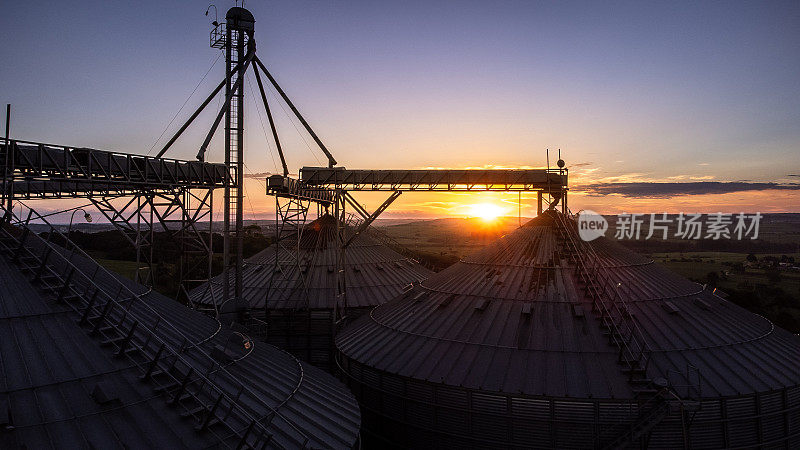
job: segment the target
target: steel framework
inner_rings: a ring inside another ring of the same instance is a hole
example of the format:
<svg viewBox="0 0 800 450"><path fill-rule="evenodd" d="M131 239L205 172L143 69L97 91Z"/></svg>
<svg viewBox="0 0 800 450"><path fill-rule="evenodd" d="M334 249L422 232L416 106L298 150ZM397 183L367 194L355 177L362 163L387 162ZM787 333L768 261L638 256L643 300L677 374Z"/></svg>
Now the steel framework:
<svg viewBox="0 0 800 450"><path fill-rule="evenodd" d="M176 188L214 189L223 187L232 180L229 170L222 164L180 160L123 153L10 139L1 139L0 155L4 161L3 196L6 200L41 198L68 198L93 197L99 195L129 195L139 190L166 191Z"/></svg>
<svg viewBox="0 0 800 450"><path fill-rule="evenodd" d="M87 198L136 250L136 281L153 286L153 238L156 231L166 232L180 250L179 275L179 297L188 298L186 294L193 283L210 278L211 263L211 226L213 190L233 184L231 173L224 164L179 160L11 139L2 139L0 154L3 162L2 203L6 212L12 211L13 201L33 199L66 198ZM208 231L205 235L197 224L209 220ZM6 213L3 220L8 221L10 217ZM198 270L201 264L208 267Z"/></svg>
<svg viewBox="0 0 800 450"><path fill-rule="evenodd" d="M155 233L158 231L166 234L169 241L176 244L180 252L179 271L179 298L188 299L188 291L194 286L210 279L211 270L213 234L210 227L203 231L197 224L205 222L211 223L213 208L213 190L200 191L183 188L178 188L167 192L141 191L130 197L92 197L91 201L104 216L128 241L136 250L136 262L137 266L135 281L152 286L156 272L153 266L153 246Z"/></svg>
<svg viewBox="0 0 800 450"><path fill-rule="evenodd" d="M257 55L253 15L243 7L229 9L224 23L216 24L210 35L211 47L225 50L226 75L156 155L151 157L6 139L2 142L4 167L3 190L4 204L12 199L85 197L90 199L110 222L137 248L137 262L149 271L140 280L152 282L152 248L154 231L157 227L179 241L182 249L195 255L207 255L210 276L212 191L217 188L224 188L223 268L225 283L221 303L235 305L236 320L247 323L247 307L239 302L242 297L243 240L244 80L246 72L252 67L283 168L283 175L274 175L267 180L267 194L276 196L276 245L290 254L296 254L303 228L312 204L333 214L337 222L336 244L339 249L337 276L337 318L347 317L346 275L343 268L344 254L350 241L368 227L403 191L438 191L461 192L484 191L533 191L551 198L551 207L561 200L563 208L566 199L567 169L494 170L349 170L337 166L337 161ZM299 179L291 178L268 102L261 74L268 81L328 159L328 167L302 167ZM224 87L224 101L198 150L197 162L171 160L162 157ZM369 213L352 198L350 191L386 191L392 194L375 212ZM204 163L206 151L224 117L225 163L219 164ZM353 208L360 218L353 234L348 236L347 208ZM193 273L188 254L181 266L182 280ZM208 237L197 227L198 220L209 220ZM291 264L302 264L295 256ZM276 260L276 271L283 264Z"/></svg>

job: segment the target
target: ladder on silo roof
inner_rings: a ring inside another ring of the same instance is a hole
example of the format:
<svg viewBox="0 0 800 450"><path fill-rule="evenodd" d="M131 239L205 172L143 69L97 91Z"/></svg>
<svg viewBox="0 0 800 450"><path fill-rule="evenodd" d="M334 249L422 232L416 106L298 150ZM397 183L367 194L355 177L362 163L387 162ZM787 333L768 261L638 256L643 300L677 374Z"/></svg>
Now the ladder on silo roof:
<svg viewBox="0 0 800 450"><path fill-rule="evenodd" d="M116 357L125 357L140 370L142 380L151 383L155 392L169 404L178 408L181 417L195 419L198 433L221 426L225 429L214 433L225 446L232 437L238 440L237 448L260 448L270 441L271 436L260 420L260 413L240 402L240 396L249 389L242 383L224 388L218 383L223 379L236 380L217 358L213 358L177 329L142 299L143 294L136 294L114 275L99 265L33 210L29 210L27 219L21 220L8 213L14 222L0 229L0 254L4 254L24 272L29 274L40 289L56 297L57 301L69 307L76 316L81 327L98 340L101 347L109 348ZM48 228L46 238L31 230L29 224L33 221L43 222ZM98 384L92 394L107 397L104 387ZM282 416L275 409L264 403L272 416ZM305 440L298 443L305 446L309 439L297 430ZM198 366L208 370L200 372Z"/></svg>
<svg viewBox="0 0 800 450"><path fill-rule="evenodd" d="M622 364L628 375L629 383L648 383L647 373L651 352L642 332L632 315L619 291L619 285L615 284L606 268L590 243L582 240L577 235L576 224L561 213L552 210L549 214L554 218L558 235L564 242L570 255L574 260L576 272L593 302L594 309L599 313L601 325L608 336L610 342L618 348L618 362ZM638 391L646 394L651 390L647 387L638 387Z"/></svg>

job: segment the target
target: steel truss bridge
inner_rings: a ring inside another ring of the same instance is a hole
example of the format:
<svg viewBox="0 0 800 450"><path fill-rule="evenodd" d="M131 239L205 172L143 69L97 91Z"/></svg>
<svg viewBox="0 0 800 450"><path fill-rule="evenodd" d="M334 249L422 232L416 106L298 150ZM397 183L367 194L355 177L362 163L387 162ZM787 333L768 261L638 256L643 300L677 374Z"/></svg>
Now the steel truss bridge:
<svg viewBox="0 0 800 450"><path fill-rule="evenodd" d="M308 187L319 187L338 188L354 191L436 191L459 192L486 191L531 191L560 192L567 186L567 171L559 169L468 169L464 170L448 169L404 170L369 170L365 169L349 170L342 167L329 168L321 167L302 167L300 171L300 181Z"/></svg>
<svg viewBox="0 0 800 450"><path fill-rule="evenodd" d="M80 148L0 138L0 155L5 163L4 186L3 192L13 199L60 198L90 198L100 196L132 195L141 190L164 192L185 188L206 189L222 188L234 179L226 165L194 161L184 161L85 148Z"/></svg>

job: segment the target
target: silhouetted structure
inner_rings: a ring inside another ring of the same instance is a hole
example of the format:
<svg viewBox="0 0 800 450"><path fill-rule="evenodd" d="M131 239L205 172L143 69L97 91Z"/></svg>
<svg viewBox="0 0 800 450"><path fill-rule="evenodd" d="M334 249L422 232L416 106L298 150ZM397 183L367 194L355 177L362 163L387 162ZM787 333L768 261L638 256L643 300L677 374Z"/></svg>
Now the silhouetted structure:
<svg viewBox="0 0 800 450"><path fill-rule="evenodd" d="M761 446L785 448L800 447L800 338L741 308L604 238L589 244L578 239L574 222L559 212L549 211L482 251L427 279L423 283L348 325L337 337L341 369L361 404L364 417L365 442L383 446L390 444L409 447L642 448L736 448Z"/></svg>
<svg viewBox="0 0 800 450"><path fill-rule="evenodd" d="M243 273L243 296L249 305L250 329L255 335L260 330L267 342L274 344L317 366L333 371L333 336L337 327L333 320L336 303L336 273L337 258L336 221L333 216L324 215L305 226L300 238L297 256L282 246L274 245L249 258L245 263ZM372 237L367 232L355 238L346 253L345 269L348 279L348 318L352 319L385 302L427 277L432 273L412 259L404 257ZM208 284L197 288L191 294L192 302L199 307L212 307L214 298L220 298L223 276L219 275ZM230 306L222 305L222 314ZM293 262L299 258L299 266Z"/></svg>

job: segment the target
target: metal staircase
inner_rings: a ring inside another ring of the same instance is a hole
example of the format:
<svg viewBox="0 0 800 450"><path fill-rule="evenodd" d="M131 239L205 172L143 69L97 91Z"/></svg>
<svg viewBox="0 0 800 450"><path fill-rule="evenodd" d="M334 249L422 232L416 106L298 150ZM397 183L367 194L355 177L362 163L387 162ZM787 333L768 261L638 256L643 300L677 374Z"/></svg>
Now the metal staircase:
<svg viewBox="0 0 800 450"><path fill-rule="evenodd" d="M689 366L686 374L672 371L680 374L689 384L679 386L664 378L651 379L647 372L652 352L619 290L620 284L616 283L591 244L579 238L576 222L566 215L555 211L545 213L554 220L556 235L562 246L563 254L575 264L575 272L586 293L593 301L593 310L598 314L603 333L618 350L618 361L627 375L637 402L633 419L607 429L598 436L595 447L602 449L621 449L640 443L647 439L651 430L674 412L677 406L683 421L685 411L698 411L699 401L682 399L678 394L678 389L686 388L690 399L700 398L700 375L696 368ZM692 373L695 373L696 382L690 382ZM688 438L684 427L684 441Z"/></svg>
<svg viewBox="0 0 800 450"><path fill-rule="evenodd" d="M618 362L623 365L623 370L627 373L629 382L646 386L650 381L647 377L647 373L651 352L642 332L632 315L619 291L619 285L615 282L590 243L580 239L577 234L576 223L563 214L550 210L547 214L553 219L556 225L555 230L564 250L565 255L573 261L578 279L584 285L585 293L593 300L593 308L599 316L600 323L611 344L618 348ZM642 394L652 393L648 387L639 387Z"/></svg>
<svg viewBox="0 0 800 450"><path fill-rule="evenodd" d="M609 429L602 435L608 436L606 439L600 438L598 447L604 450L609 450L625 448L634 444L649 433L652 429L668 416L671 412L670 398L671 394L668 388L664 388L656 393L646 402L638 407L636 417L631 422L618 425Z"/></svg>
<svg viewBox="0 0 800 450"><path fill-rule="evenodd" d="M51 226L46 238L34 233L28 226L32 220L46 223L43 218L30 210L25 220L16 220L0 229L0 253L20 267L39 288L70 308L80 326L102 346L116 357L125 358L139 369L141 380L151 385L154 391L183 417L194 421L196 430L212 434L225 447L248 448L262 448L268 445L272 436L261 422L260 414L240 401L241 394L250 390L226 370L222 362L210 356L199 346L205 342L193 342L142 299L143 294L135 294L120 280L100 266ZM281 416L275 409L263 404L270 412L268 417ZM229 383L226 390L218 383L222 380ZM306 446L309 441L306 437L299 445Z"/></svg>

